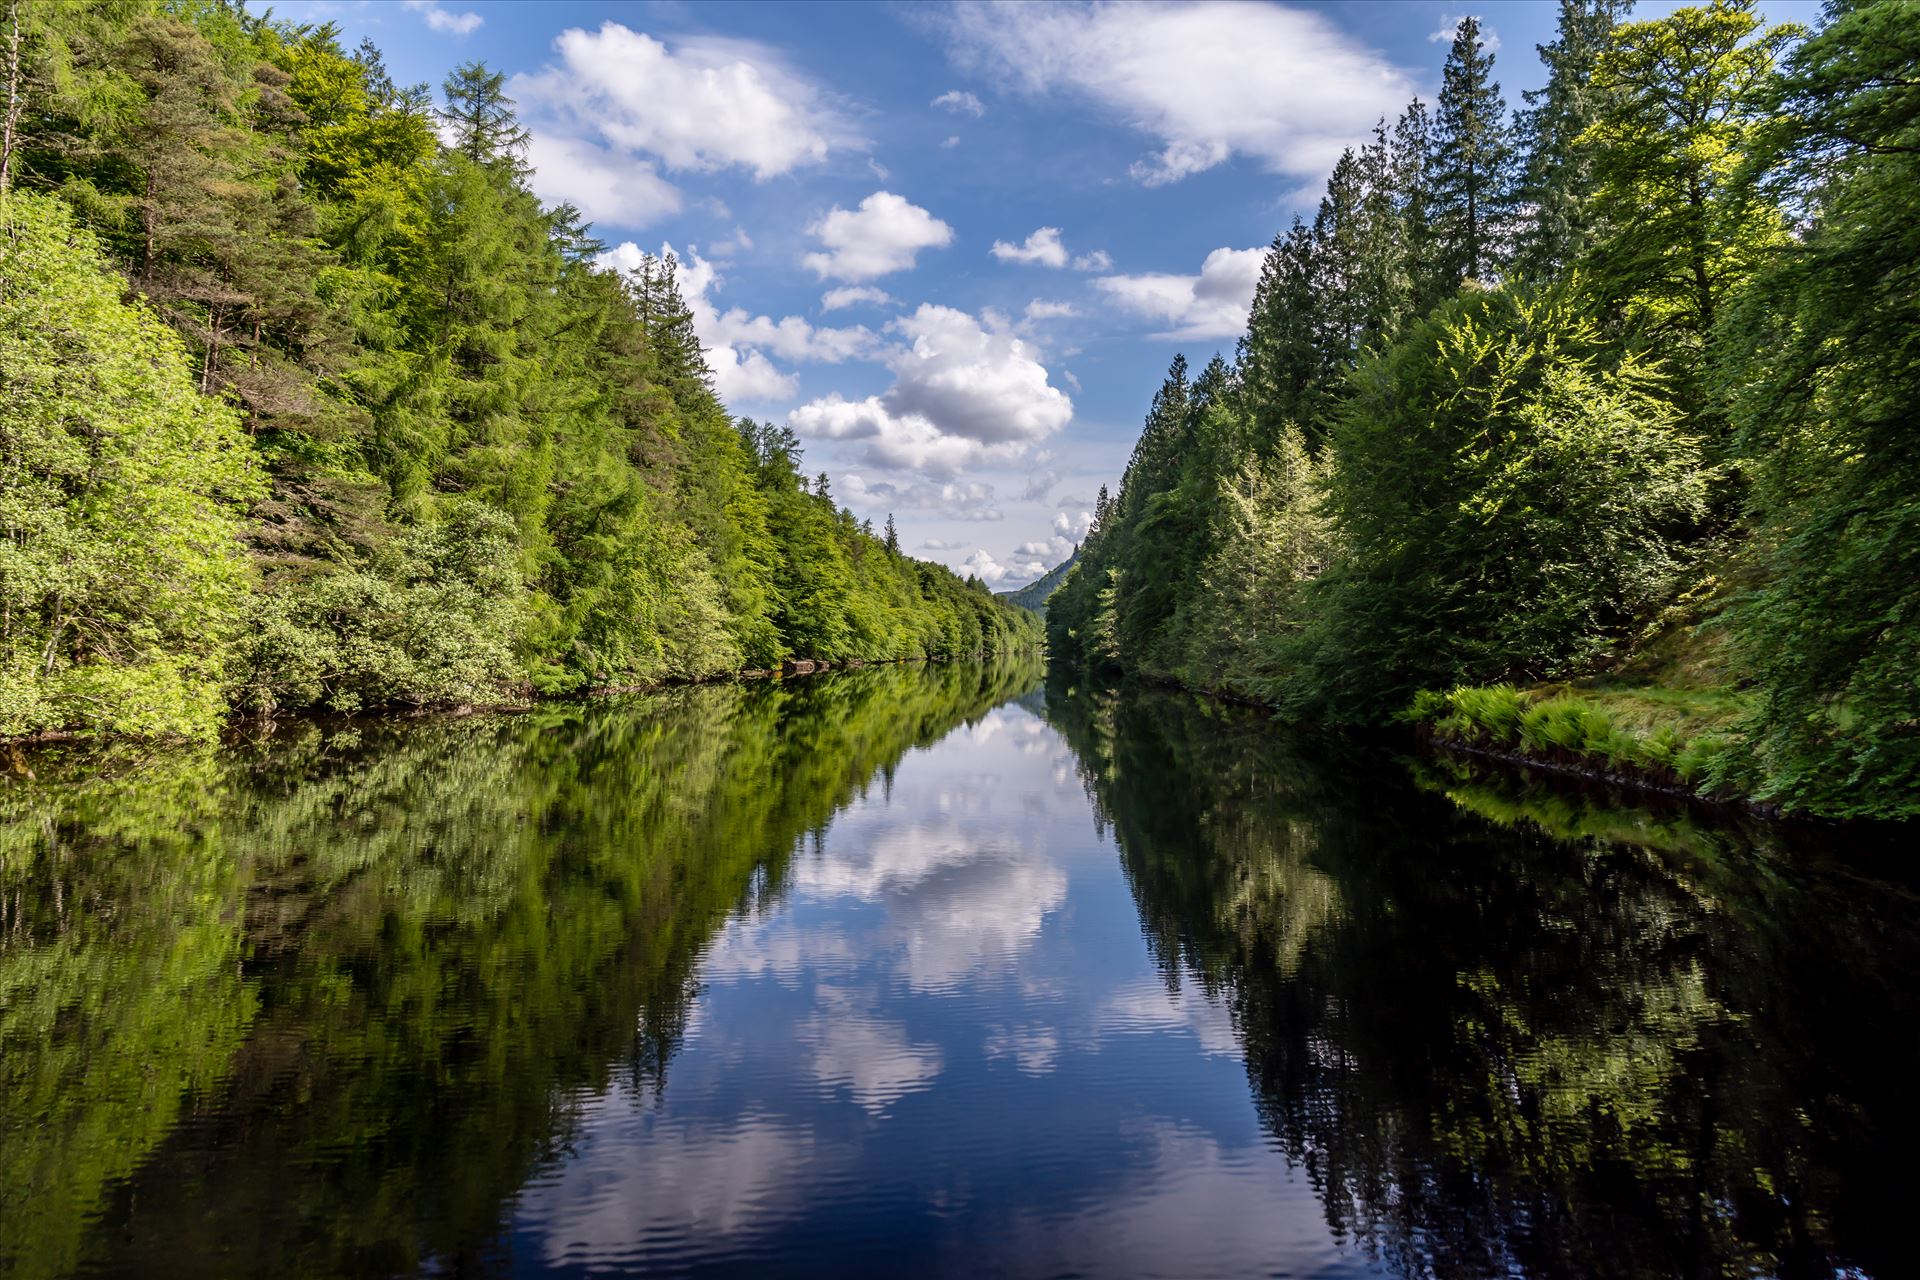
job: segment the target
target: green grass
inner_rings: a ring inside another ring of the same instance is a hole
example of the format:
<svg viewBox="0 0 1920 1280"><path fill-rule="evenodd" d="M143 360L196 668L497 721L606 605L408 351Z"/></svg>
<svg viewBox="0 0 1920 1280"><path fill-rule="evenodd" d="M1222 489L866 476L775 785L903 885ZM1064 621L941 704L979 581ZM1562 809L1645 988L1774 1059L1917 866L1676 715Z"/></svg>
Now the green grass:
<svg viewBox="0 0 1920 1280"><path fill-rule="evenodd" d="M1440 739L1510 751L1519 755L1580 765L1601 772L1679 783L1705 794L1725 788L1740 757L1740 742L1734 726L1747 710L1746 698L1726 686L1662 687L1596 682L1587 687L1549 686L1521 690L1511 685L1463 686L1446 691L1422 690L1404 714L1409 721L1427 726Z"/></svg>

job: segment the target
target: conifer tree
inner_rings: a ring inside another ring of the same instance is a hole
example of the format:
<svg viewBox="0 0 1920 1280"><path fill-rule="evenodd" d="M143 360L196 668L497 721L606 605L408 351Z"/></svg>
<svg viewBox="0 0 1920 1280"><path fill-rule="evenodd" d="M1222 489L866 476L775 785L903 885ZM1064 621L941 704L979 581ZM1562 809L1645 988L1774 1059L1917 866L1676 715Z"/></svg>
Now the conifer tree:
<svg viewBox="0 0 1920 1280"><path fill-rule="evenodd" d="M517 118L514 101L504 93L504 73L490 70L481 62L467 62L456 69L443 83L445 106L438 112L453 136L454 149L477 165L502 165L518 169L530 134Z"/></svg>
<svg viewBox="0 0 1920 1280"><path fill-rule="evenodd" d="M1451 286L1463 280L1492 280L1506 262L1512 210L1515 157L1507 111L1497 82L1492 80L1493 55L1484 47L1477 18L1469 16L1460 20L1444 69L1437 114L1430 141L1432 199L1438 262Z"/></svg>
<svg viewBox="0 0 1920 1280"><path fill-rule="evenodd" d="M1291 421L1316 438L1325 398L1318 338L1323 326L1317 276L1315 237L1298 217L1289 231L1276 237L1264 261L1251 307L1247 332L1240 345L1239 360L1255 446L1278 439L1282 427Z"/></svg>
<svg viewBox="0 0 1920 1280"><path fill-rule="evenodd" d="M1556 275L1579 259L1591 238L1592 159L1589 149L1576 143L1598 115L1598 99L1592 79L1597 60L1616 27L1630 11L1633 0L1561 0L1555 41L1536 47L1549 72L1545 87L1523 93L1527 106L1520 112L1516 130L1524 155L1517 197L1525 213L1516 248L1516 265L1522 275L1539 280Z"/></svg>
<svg viewBox="0 0 1920 1280"><path fill-rule="evenodd" d="M1391 142L1391 169L1405 265L1408 313L1411 317L1424 314L1453 293L1458 280L1450 278L1440 259L1440 247L1436 231L1433 183L1432 117L1423 102L1415 98L1394 124Z"/></svg>

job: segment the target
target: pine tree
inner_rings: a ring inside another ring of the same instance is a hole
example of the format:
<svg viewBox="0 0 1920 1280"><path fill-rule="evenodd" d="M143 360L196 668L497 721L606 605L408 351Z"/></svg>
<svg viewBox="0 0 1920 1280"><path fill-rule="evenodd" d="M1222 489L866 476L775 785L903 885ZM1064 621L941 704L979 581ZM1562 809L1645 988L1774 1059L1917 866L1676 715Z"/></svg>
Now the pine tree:
<svg viewBox="0 0 1920 1280"><path fill-rule="evenodd" d="M438 112L453 136L454 149L478 165L503 165L518 170L530 135L514 113L515 101L504 94L504 73L489 70L482 62L467 62L456 69L443 83L445 106Z"/></svg>
<svg viewBox="0 0 1920 1280"><path fill-rule="evenodd" d="M1332 387L1343 374L1357 352L1366 323L1360 285L1366 248L1365 193L1359 162L1351 149L1345 150L1335 165L1313 222L1314 262L1314 291L1320 301L1316 339L1318 358L1317 381Z"/></svg>
<svg viewBox="0 0 1920 1280"><path fill-rule="evenodd" d="M1440 247L1434 221L1432 119L1424 103L1415 98L1394 125L1391 144L1392 175L1404 254L1409 316L1423 315L1451 295L1457 286L1457 279L1450 278L1440 259Z"/></svg>
<svg viewBox="0 0 1920 1280"><path fill-rule="evenodd" d="M1516 131L1525 153L1517 197L1525 213L1514 260L1521 274L1536 280L1558 275L1584 253L1592 234L1590 207L1593 184L1591 153L1575 142L1595 120L1599 102L1591 79L1598 59L1616 27L1631 9L1632 0L1561 0L1555 42L1536 47L1549 72L1545 87L1523 93L1527 106L1519 115Z"/></svg>
<svg viewBox="0 0 1920 1280"><path fill-rule="evenodd" d="M900 543L893 513L889 512L887 516L884 528L884 545L890 554L896 555L900 554Z"/></svg>
<svg viewBox="0 0 1920 1280"><path fill-rule="evenodd" d="M1282 426L1293 422L1318 439L1324 395L1318 337L1323 327L1320 312L1323 301L1317 290L1316 244L1312 231L1297 217L1290 230L1275 239L1266 257L1256 287L1247 330L1239 355L1246 406L1252 422L1255 446L1278 439Z"/></svg>
<svg viewBox="0 0 1920 1280"><path fill-rule="evenodd" d="M1512 212L1514 153L1506 108L1498 84L1491 79L1494 58L1480 39L1478 19L1468 16L1460 20L1444 69L1437 116L1431 139L1431 177L1438 262L1450 282L1493 279L1506 262Z"/></svg>

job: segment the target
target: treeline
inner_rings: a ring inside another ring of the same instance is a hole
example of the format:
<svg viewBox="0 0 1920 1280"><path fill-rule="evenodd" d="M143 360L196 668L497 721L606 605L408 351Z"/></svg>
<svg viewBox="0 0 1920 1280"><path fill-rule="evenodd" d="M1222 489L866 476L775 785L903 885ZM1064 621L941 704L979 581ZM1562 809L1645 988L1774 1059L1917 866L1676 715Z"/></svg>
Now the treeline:
<svg viewBox="0 0 1920 1280"><path fill-rule="evenodd" d="M790 431L730 417L717 397L670 259L615 273L575 208L544 208L527 187L526 139L499 74L470 63L447 78L443 97L393 82L372 45L343 50L334 28L273 21L221 0L18 1L0 12L5 117L0 165L0 738L52 730L204 734L229 712L469 703L603 685L699 678L794 657L828 661L945 657L1038 644L1037 624L942 567L914 560L835 504L824 474L810 481Z"/></svg>
<svg viewBox="0 0 1920 1280"><path fill-rule="evenodd" d="M1153 403L1117 494L1103 492L1078 566L1048 605L1054 654L1258 697L1297 717L1372 724L1411 714L1446 732L1541 754L1591 758L1800 811L1881 818L1920 814L1920 70L1920 2L1834 0L1818 33L1763 23L1742 0L1725 0L1634 23L1619 0L1563 0L1546 83L1510 115L1474 19L1459 24L1435 110L1417 102L1336 165L1317 213L1274 240L1234 362L1215 357L1196 378L1178 358Z"/></svg>

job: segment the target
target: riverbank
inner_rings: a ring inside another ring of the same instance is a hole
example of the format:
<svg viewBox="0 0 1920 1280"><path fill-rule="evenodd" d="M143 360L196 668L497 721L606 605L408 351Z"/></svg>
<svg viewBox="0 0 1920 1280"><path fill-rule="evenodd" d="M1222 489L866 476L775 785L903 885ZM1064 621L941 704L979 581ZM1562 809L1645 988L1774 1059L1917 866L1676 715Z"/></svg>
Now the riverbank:
<svg viewBox="0 0 1920 1280"><path fill-rule="evenodd" d="M1039 657L1040 649L1004 651L981 650L959 655L916 655L898 658L826 660L818 659L788 659L775 667L742 669L705 676L663 679L651 682L589 685L565 693L542 694L529 684L498 700L416 705L401 703L351 713L358 718L400 720L422 717L458 717L525 713L539 707L595 698L651 694L675 689L766 680L781 680L842 670ZM83 729L58 729L0 738L0 779L31 780L35 775L25 752L41 746L138 744L147 745L185 744L196 740L181 734L146 735ZM256 713L232 716L221 729L227 733L247 726L272 725L280 720L315 719L315 710L303 709L280 716Z"/></svg>

